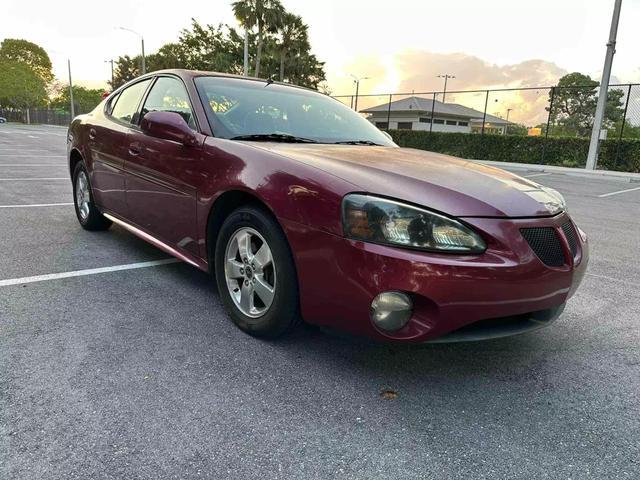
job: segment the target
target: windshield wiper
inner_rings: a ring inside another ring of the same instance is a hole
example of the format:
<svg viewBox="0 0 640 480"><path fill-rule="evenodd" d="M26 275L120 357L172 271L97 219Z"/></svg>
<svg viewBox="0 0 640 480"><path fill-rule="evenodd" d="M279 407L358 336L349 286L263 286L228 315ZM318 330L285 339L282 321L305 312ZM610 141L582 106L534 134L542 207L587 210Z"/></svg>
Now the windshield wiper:
<svg viewBox="0 0 640 480"><path fill-rule="evenodd" d="M285 142L292 143L320 143L316 141L311 139L287 134L272 133L268 134L253 134L241 135L230 138L230 140L265 141Z"/></svg>
<svg viewBox="0 0 640 480"><path fill-rule="evenodd" d="M382 145L369 140L350 140L346 141L343 141L333 142L334 144L355 145L363 145L378 146L382 146Z"/></svg>

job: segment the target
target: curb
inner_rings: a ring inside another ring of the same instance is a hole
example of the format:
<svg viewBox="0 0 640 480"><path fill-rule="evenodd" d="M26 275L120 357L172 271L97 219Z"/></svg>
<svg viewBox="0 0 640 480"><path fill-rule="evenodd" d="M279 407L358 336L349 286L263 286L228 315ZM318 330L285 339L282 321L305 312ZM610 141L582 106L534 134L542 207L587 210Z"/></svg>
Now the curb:
<svg viewBox="0 0 640 480"><path fill-rule="evenodd" d="M571 176L591 178L600 178L632 183L640 183L640 173L635 173L601 170L589 170L567 167L507 162L477 160L472 160L473 162L487 165L512 169L525 172L535 172L561 174Z"/></svg>

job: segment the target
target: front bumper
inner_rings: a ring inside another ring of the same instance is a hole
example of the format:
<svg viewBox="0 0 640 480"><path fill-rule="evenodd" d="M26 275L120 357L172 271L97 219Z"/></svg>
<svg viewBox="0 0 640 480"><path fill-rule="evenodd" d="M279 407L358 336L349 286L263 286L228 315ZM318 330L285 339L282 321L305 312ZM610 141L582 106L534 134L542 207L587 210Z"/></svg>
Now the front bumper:
<svg viewBox="0 0 640 480"><path fill-rule="evenodd" d="M283 225L293 250L298 272L301 310L306 322L384 340L411 342L467 340L511 335L541 327L555 320L581 281L588 263L588 244L576 228L577 247L574 256L560 227L571 219L565 212L553 217L521 219L493 218L463 218L481 234L489 247L482 255L461 256L420 252L350 240L293 222L284 221ZM382 332L370 321L370 305L375 295L388 290L404 291L411 295L414 305L413 317L404 328L394 332ZM549 267L540 261L520 232L520 228L554 227L560 238L568 261L561 267Z"/></svg>

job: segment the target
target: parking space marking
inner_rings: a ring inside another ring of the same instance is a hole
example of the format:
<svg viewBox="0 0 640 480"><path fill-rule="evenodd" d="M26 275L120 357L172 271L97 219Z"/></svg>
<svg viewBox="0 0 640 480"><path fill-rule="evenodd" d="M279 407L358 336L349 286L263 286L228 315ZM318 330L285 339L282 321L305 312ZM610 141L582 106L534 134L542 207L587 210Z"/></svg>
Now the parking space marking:
<svg viewBox="0 0 640 480"><path fill-rule="evenodd" d="M0 178L0 181L43 181L62 180L69 180L69 178L63 177L52 177L48 178Z"/></svg>
<svg viewBox="0 0 640 480"><path fill-rule="evenodd" d="M62 159L66 158L65 155L57 154L59 155L43 155L37 154L33 155L15 154L10 154L0 153L0 157L26 158L38 157L39 158L57 158Z"/></svg>
<svg viewBox="0 0 640 480"><path fill-rule="evenodd" d="M632 188L613 192L598 195L599 198L603 198L620 194L640 190L640 187L634 187L636 188Z"/></svg>
<svg viewBox="0 0 640 480"><path fill-rule="evenodd" d="M13 205L0 205L0 208L20 208L41 207L67 206L74 205L73 203L53 203L49 204L35 204Z"/></svg>
<svg viewBox="0 0 640 480"><path fill-rule="evenodd" d="M68 278L107 273L119 271L138 269L158 266L177 263L181 261L173 258L128 264L117 265L113 266L73 271L17 278L0 280L0 287L6 286L17 285Z"/></svg>

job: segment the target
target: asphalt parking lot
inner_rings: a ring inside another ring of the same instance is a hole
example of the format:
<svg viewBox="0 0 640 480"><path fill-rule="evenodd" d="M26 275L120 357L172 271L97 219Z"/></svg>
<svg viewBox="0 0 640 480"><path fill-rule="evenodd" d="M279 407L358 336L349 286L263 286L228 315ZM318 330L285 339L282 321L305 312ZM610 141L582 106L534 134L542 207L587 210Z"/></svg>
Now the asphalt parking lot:
<svg viewBox="0 0 640 480"><path fill-rule="evenodd" d="M392 347L332 336L306 326L280 342L259 341L238 331L224 315L212 279L183 263L157 263L167 256L116 226L104 233L82 231L75 218L65 156L65 128L0 124L0 478L17 479L297 478L403 478L640 479L640 187L639 183L532 172L531 177L564 193L573 217L591 239L591 262L585 281L558 321L549 328L522 336L479 343ZM67 273L98 268L103 271L89 275ZM380 396L385 388L398 394L394 399ZM43 276L42 281L25 283L24 277Z"/></svg>

